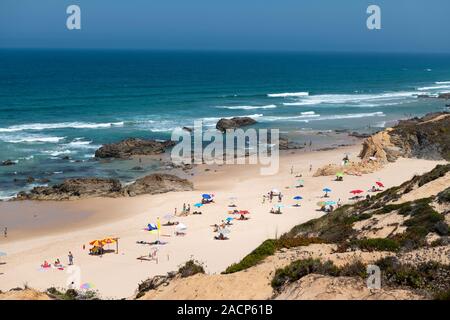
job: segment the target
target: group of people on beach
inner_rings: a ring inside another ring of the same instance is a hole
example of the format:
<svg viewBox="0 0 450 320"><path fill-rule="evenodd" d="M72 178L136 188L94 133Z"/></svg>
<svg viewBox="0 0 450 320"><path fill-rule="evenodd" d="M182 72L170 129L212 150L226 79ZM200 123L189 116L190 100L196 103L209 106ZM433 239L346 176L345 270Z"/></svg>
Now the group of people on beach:
<svg viewBox="0 0 450 320"><path fill-rule="evenodd" d="M59 258L56 258L53 264L53 267L58 269L62 270L64 267L62 263ZM68 256L68 266L73 265L74 261L74 259L73 255L71 251L69 251ZM46 259L43 264L42 263L41 268L51 268L52 266Z"/></svg>

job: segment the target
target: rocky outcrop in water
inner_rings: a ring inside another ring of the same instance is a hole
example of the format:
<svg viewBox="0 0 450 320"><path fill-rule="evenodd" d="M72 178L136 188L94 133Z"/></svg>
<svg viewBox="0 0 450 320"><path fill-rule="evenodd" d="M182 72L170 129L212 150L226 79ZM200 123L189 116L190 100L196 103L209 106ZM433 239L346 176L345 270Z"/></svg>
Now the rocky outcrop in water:
<svg viewBox="0 0 450 320"><path fill-rule="evenodd" d="M230 119L223 118L218 121L215 128L222 132L224 132L228 129L234 129L238 128L255 124L257 121L249 117L234 117Z"/></svg>
<svg viewBox="0 0 450 320"><path fill-rule="evenodd" d="M110 197L133 196L144 194L155 194L173 191L185 191L193 189L193 184L189 181L170 174L159 174L157 173L146 176L127 186L122 186L119 180L115 179L93 178L87 178L69 179L60 184L49 187L35 187L29 192L20 192L14 200L70 200L83 198L100 197Z"/></svg>
<svg viewBox="0 0 450 320"><path fill-rule="evenodd" d="M95 153L95 158L116 158L125 159L135 155L139 156L148 155L154 155L163 153L169 148L175 145L175 141L165 141L147 140L135 138L131 138L124 140L117 143L106 144L99 148Z"/></svg>
<svg viewBox="0 0 450 320"><path fill-rule="evenodd" d="M121 184L118 180L114 179L90 178L80 178L76 179L66 179L63 183L49 187L35 187L29 193L22 192L17 195L17 200L68 200L76 198L87 197L118 196L121 192Z"/></svg>
<svg viewBox="0 0 450 320"><path fill-rule="evenodd" d="M17 162L7 159L9 160L2 161L1 164L3 166L9 166L17 164L15 163Z"/></svg>
<svg viewBox="0 0 450 320"><path fill-rule="evenodd" d="M442 93L438 95L438 98L443 99L450 99L450 92L446 93Z"/></svg>

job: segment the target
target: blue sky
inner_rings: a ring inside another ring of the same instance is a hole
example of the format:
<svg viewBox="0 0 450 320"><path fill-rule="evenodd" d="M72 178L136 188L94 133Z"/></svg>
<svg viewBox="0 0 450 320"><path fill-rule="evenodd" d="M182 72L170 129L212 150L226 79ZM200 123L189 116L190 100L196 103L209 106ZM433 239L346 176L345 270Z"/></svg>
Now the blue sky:
<svg viewBox="0 0 450 320"><path fill-rule="evenodd" d="M450 19L448 15L450 8L450 0L342 0L123 0L0 0L0 47L55 48L179 49L196 50L278 50L313 51L370 51L399 52L450 52ZM382 10L382 30L370 31L366 28L366 7L371 4L378 4ZM72 4L80 5L82 14L82 30L70 31L66 29L66 7Z"/></svg>

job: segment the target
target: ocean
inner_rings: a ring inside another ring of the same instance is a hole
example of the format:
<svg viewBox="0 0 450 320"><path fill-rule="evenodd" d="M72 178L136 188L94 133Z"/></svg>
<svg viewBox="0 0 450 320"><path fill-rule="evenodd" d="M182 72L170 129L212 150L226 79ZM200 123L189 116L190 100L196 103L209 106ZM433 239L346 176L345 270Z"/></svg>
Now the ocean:
<svg viewBox="0 0 450 320"><path fill-rule="evenodd" d="M28 190L35 186L57 183L67 178L89 176L111 177L130 182L143 172L137 173L124 161L98 162L93 159L94 151L103 144L131 137L169 139L173 129L193 125L193 120L203 120L205 127L213 127L220 117L249 116L258 121L257 128L279 128L281 133L292 134L301 143L311 140L316 132L336 129L362 131L376 130L393 124L396 120L445 109L445 100L416 97L422 94L436 95L450 90L450 55L317 53L237 52L203 52L52 50L0 50L0 162L9 159L17 163L12 166L0 166L0 198L7 198L22 190ZM144 169L151 172L159 167L155 164Z"/></svg>

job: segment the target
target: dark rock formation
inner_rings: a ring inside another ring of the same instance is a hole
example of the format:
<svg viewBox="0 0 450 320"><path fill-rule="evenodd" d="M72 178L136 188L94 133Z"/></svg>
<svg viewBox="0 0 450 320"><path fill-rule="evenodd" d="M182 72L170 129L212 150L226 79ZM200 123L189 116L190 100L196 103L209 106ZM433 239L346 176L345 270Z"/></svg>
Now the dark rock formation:
<svg viewBox="0 0 450 320"><path fill-rule="evenodd" d="M300 145L291 141L289 141L289 139L285 137L279 137L279 150L288 150L297 149L301 149L304 147Z"/></svg>
<svg viewBox="0 0 450 320"><path fill-rule="evenodd" d="M175 145L175 142L171 141L166 141L146 140L134 138L130 138L117 143L105 144L95 152L95 158L118 158L125 159L130 157L134 155L153 155L160 154L166 151L166 149Z"/></svg>
<svg viewBox="0 0 450 320"><path fill-rule="evenodd" d="M189 181L170 174L163 174L155 173L157 174L152 174L137 180L133 183L123 188L125 193L130 196L134 196L144 194L156 194L169 192L174 191L188 191L193 190L193 184Z"/></svg>
<svg viewBox="0 0 450 320"><path fill-rule="evenodd" d="M4 166L8 166L15 165L16 163L16 162L9 159L8 160L2 161L1 165Z"/></svg>
<svg viewBox="0 0 450 320"><path fill-rule="evenodd" d="M91 178L66 179L62 184L55 185L51 187L35 187L29 192L20 192L14 200L68 200L93 197L109 197L132 196L143 194L155 194L173 191L187 191L193 189L193 184L189 181L170 174L152 174L138 180L130 185L122 187L121 183L115 179Z"/></svg>
<svg viewBox="0 0 450 320"><path fill-rule="evenodd" d="M17 195L17 200L68 200L76 198L89 197L116 196L120 195L121 191L121 185L119 181L115 179L89 178L79 178L75 179L70 179L66 180L61 184L50 187L35 187L28 193L22 192Z"/></svg>
<svg viewBox="0 0 450 320"><path fill-rule="evenodd" d="M234 117L230 119L223 118L218 121L215 128L222 132L224 132L228 129L233 129L255 124L257 121L249 117Z"/></svg>
<svg viewBox="0 0 450 320"><path fill-rule="evenodd" d="M438 98L441 99L450 99L450 92L446 92L448 93L442 93L438 95Z"/></svg>

